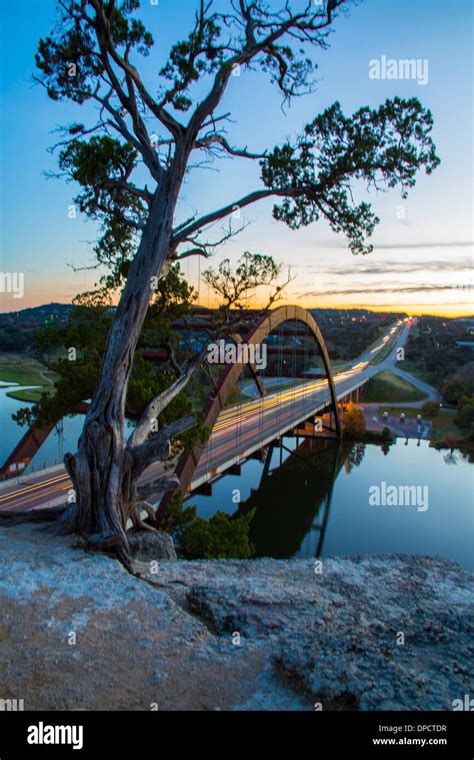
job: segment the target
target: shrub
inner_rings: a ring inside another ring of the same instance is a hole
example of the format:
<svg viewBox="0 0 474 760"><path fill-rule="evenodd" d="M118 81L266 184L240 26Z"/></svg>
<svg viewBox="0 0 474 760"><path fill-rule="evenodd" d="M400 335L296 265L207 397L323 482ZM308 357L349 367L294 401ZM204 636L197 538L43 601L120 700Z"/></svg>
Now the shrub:
<svg viewBox="0 0 474 760"><path fill-rule="evenodd" d="M458 412L455 419L456 424L466 435L469 440L474 440L474 395L463 395L458 402Z"/></svg>
<svg viewBox="0 0 474 760"><path fill-rule="evenodd" d="M453 373L445 377L441 385L441 392L446 401L451 404L457 404L462 396L474 395L474 362L470 362L459 368Z"/></svg>
<svg viewBox="0 0 474 760"><path fill-rule="evenodd" d="M359 409L351 402L345 408L343 419L343 432L345 437L350 438L356 438L366 434L366 426L363 412Z"/></svg>
<svg viewBox="0 0 474 760"><path fill-rule="evenodd" d="M255 548L249 540L249 528L256 510L252 510L246 515L236 518L226 513L219 511L208 520L198 517L182 532L180 539L180 548L186 558L190 559L233 558L247 559L255 556Z"/></svg>
<svg viewBox="0 0 474 760"><path fill-rule="evenodd" d="M235 518L226 513L218 512L208 520L198 516L196 507L192 505L183 508L181 494L176 494L169 502L166 514L161 524L160 528L165 531L171 533L176 540L181 554L188 559L236 558L241 559L252 558L255 554L255 548L249 539L250 524L255 513L254 509L245 515Z"/></svg>

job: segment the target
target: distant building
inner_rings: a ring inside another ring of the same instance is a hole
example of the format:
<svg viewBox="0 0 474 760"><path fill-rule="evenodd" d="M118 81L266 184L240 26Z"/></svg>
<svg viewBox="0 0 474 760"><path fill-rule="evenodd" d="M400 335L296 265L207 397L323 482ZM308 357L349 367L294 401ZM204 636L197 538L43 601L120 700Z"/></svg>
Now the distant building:
<svg viewBox="0 0 474 760"><path fill-rule="evenodd" d="M474 341L456 341L456 346L457 348L468 349L472 351L474 351Z"/></svg>

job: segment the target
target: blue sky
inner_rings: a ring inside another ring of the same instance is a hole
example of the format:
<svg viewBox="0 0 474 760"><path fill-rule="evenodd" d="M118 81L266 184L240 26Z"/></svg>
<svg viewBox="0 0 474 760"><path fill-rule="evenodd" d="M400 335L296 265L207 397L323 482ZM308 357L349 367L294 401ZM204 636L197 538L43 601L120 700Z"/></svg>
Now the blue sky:
<svg viewBox="0 0 474 760"><path fill-rule="evenodd" d="M398 190L368 197L382 220L373 236L375 251L368 257L352 257L343 236L335 235L324 221L294 233L271 218L271 201L254 206L242 216L252 224L215 256L237 258L245 249L267 253L291 267L295 277L286 300L309 306L360 306L385 310L402 308L412 313L429 312L452 314L473 313L470 268L472 260L472 9L470 0L366 0L335 22L330 49L316 54L319 69L317 92L298 100L282 112L280 95L271 87L265 75L243 72L233 79L220 112L231 111L233 122L227 125L229 142L257 151L270 147L299 131L303 125L337 99L347 114L364 105L376 106L388 97L416 95L434 113L435 125L433 136L443 163L430 178L422 174L407 201L402 201ZM93 272L75 273L68 265L92 264L91 245L96 236L96 226L81 219L68 219L68 208L76 189L61 180L47 180L42 173L55 168L55 160L46 150L54 141L53 128L73 120L86 121L92 110L50 102L42 88L31 86L34 56L39 38L49 33L55 13L55 0L0 0L2 18L0 71L1 127L1 271L25 272L25 298L13 299L11 294L0 294L2 311L55 301L69 302L76 293L92 285L97 275ZM258 164L238 160L224 162L219 171L195 170L183 189L178 212L184 217L197 210L201 214L260 187ZM142 17L155 38L155 46L142 70L151 90L171 44L191 26L195 0L160 0L157 6L142 0ZM382 57L428 59L428 83L423 86L412 80L369 79L369 60ZM198 285L198 263L194 260L184 267L193 283ZM200 286L201 303L213 302L205 287Z"/></svg>

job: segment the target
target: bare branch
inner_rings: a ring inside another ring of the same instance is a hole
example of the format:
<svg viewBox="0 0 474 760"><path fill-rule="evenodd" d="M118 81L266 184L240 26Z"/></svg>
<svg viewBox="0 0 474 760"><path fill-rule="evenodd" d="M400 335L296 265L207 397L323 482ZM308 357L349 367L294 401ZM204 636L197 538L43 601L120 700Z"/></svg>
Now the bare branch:
<svg viewBox="0 0 474 760"><path fill-rule="evenodd" d="M199 232L186 238L180 243L190 243L193 247L181 253L173 252L169 258L176 261L198 255L208 258L212 255L215 250L224 245L229 240L236 236L248 226L247 222L240 225L237 229L233 229L232 225L232 221L230 221L227 229L221 237L215 241L203 241L199 240Z"/></svg>
<svg viewBox="0 0 474 760"><path fill-rule="evenodd" d="M197 106L190 120L186 135L191 138L193 145L203 124L212 114L221 101L235 66L248 65L261 54L266 55L264 67L270 68L275 61L279 72L277 82L286 99L290 99L306 81L305 73L301 66L296 66L291 80L287 84L288 63L284 62L282 56L288 52L282 43L281 47L276 46L288 33L303 43L324 47L329 27L332 23L335 12L340 6L347 4L347 0L327 0L326 8L316 7L314 11L312 3L308 1L305 8L299 12L293 14L288 0L283 9L273 13L256 2L247 3L243 0L239 4L237 15L234 19L238 26L243 26L245 34L245 42L241 49L235 51L234 55L224 61L216 74L211 88L207 95ZM306 62L307 69L310 64Z"/></svg>
<svg viewBox="0 0 474 760"><path fill-rule="evenodd" d="M129 448L127 444L127 450L134 462L134 469L137 471L143 471L147 466L155 461L161 461L166 462L169 458L171 450L171 441L184 432L194 427L197 421L193 415L188 415L180 419L163 427L161 431L152 438L144 441L141 445L136 445Z"/></svg>
<svg viewBox="0 0 474 760"><path fill-rule="evenodd" d="M147 438L153 426L162 412L171 402L185 388L198 364L203 358L203 354L197 354L188 361L181 369L180 374L173 384L154 399L150 403L145 410L137 426L130 436L126 446L129 450L142 444Z"/></svg>
<svg viewBox="0 0 474 760"><path fill-rule="evenodd" d="M138 493L142 499L146 498L152 495L156 497L170 490L176 489L179 485L179 478L174 475L172 476L164 476L144 485L138 485ZM155 519L155 511L153 510L153 517L147 510L143 502L137 504L138 508L143 507L148 514L150 518Z"/></svg>
<svg viewBox="0 0 474 760"><path fill-rule="evenodd" d="M276 195L283 196L291 193L295 190L289 187L277 190L269 189L256 190L231 203L200 218L191 222L185 227L178 228L173 237L171 247L174 248L187 239L194 233L231 214L237 209L241 209L258 201ZM304 189L301 188L296 191L300 194L304 194Z"/></svg>
<svg viewBox="0 0 474 760"><path fill-rule="evenodd" d="M205 136L196 140L194 147L197 149L202 149L207 150L211 149L213 145L217 145L221 147L227 155L246 158L254 160L265 158L267 151L260 153L252 153L247 150L247 148L241 149L232 148L224 136L220 134L215 133Z"/></svg>
<svg viewBox="0 0 474 760"><path fill-rule="evenodd" d="M146 88L137 70L127 59L120 56L112 41L110 31L110 21L100 0L88 0L96 12L95 25L104 65L123 106L128 110L132 117L136 116L136 98L130 84L134 83L144 103L154 115L169 131L177 141L181 140L184 132L183 126L162 106L157 103ZM129 87L127 96L120 85L110 62L109 55L115 63L126 74Z"/></svg>

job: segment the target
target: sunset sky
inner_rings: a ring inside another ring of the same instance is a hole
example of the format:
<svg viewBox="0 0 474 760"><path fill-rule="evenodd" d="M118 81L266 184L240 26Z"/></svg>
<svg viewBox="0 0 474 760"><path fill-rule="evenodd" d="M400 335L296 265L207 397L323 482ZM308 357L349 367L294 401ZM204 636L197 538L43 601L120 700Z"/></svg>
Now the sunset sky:
<svg viewBox="0 0 474 760"><path fill-rule="evenodd" d="M294 278L284 302L310 307L356 307L449 315L474 314L472 266L472 2L464 0L366 0L335 22L330 49L315 54L320 69L317 92L299 99L283 111L280 97L264 75L244 72L234 78L219 113L230 111L234 122L227 125L228 140L235 146L259 152L286 139L337 99L347 115L364 105L374 106L393 96L417 97L433 112L435 123L433 135L442 164L430 177L422 174L405 202L397 189L368 197L381 220L373 236L374 252L368 256L352 256L342 235L333 234L325 220L295 232L271 218L271 200L245 210L241 219L252 223L216 255L214 264L225 256L235 260L245 250L267 253L291 269ZM25 295L21 300L1 293L1 312L57 301L69 303L75 294L92 286L98 274L90 271L74 272L69 263L77 267L93 264L92 245L98 229L91 222L68 219L68 207L78 189L60 180L45 179L42 172L56 168L55 158L45 151L56 140L52 130L68 121L90 122L91 107L82 108L50 101L42 88L30 84L38 38L48 35L54 18L55 0L0 0L2 16L0 76L2 162L0 169L1 271L25 273ZM184 188L179 207L180 220L219 207L261 186L258 164L236 160L219 164L219 172L203 168L193 172ZM142 0L142 19L155 36L155 47L143 67L144 77L151 90L172 43L191 27L195 0L160 0L156 6ZM428 84L410 80L369 79L369 60L390 57L428 60ZM213 305L213 296L198 278L199 264L195 259L183 268L199 291L202 305Z"/></svg>

